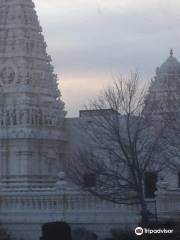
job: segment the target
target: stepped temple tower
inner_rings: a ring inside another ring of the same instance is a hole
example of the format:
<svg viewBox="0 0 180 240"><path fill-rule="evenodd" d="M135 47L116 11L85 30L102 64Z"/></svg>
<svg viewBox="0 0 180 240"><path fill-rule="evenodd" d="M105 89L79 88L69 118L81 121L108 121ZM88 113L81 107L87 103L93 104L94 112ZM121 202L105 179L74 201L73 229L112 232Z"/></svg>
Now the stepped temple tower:
<svg viewBox="0 0 180 240"><path fill-rule="evenodd" d="M60 93L57 86L57 77L54 73L51 63L51 58L46 52L46 45L38 19L35 11L33 2L30 0L0 0L0 155L1 189L6 191L25 190L32 189L35 187L50 186L54 181L58 171L60 171L65 144L65 137L63 131L64 115L65 117L64 105L60 98ZM52 164L57 167L52 168Z"/></svg>
<svg viewBox="0 0 180 240"><path fill-rule="evenodd" d="M179 112L180 108L179 109L180 97L180 63L177 59L173 54L173 50L171 48L170 53L170 55L162 65L156 69L156 75L152 81L150 86L149 89L149 93L147 97L146 113L147 112L153 114L155 118L159 119L161 114L164 112Z"/></svg>

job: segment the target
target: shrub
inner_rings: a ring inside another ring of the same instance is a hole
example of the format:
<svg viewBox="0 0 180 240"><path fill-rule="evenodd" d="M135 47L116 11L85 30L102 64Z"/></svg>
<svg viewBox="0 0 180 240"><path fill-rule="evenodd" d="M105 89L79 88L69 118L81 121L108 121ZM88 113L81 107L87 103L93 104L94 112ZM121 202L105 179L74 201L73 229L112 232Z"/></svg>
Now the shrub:
<svg viewBox="0 0 180 240"><path fill-rule="evenodd" d="M136 236L132 230L124 230L118 229L114 229L111 231L113 239L116 240L136 240Z"/></svg>
<svg viewBox="0 0 180 240"><path fill-rule="evenodd" d="M168 220L157 222L153 222L153 221L148 224L149 229L150 228L155 228L153 229L158 228L165 228L169 229L172 228L174 229L178 224L178 222L173 219L166 219Z"/></svg>
<svg viewBox="0 0 180 240"><path fill-rule="evenodd" d="M75 240L97 240L97 236L94 232L90 231L85 228L80 228L73 230L72 235L72 239Z"/></svg>
<svg viewBox="0 0 180 240"><path fill-rule="evenodd" d="M11 240L10 234L9 234L7 230L2 227L0 227L0 240Z"/></svg>
<svg viewBox="0 0 180 240"><path fill-rule="evenodd" d="M60 240L58 239L65 240L72 240L71 234L71 230L70 225L64 222L49 222L51 223L47 223L43 224L42 229L42 237L39 239L44 240Z"/></svg>

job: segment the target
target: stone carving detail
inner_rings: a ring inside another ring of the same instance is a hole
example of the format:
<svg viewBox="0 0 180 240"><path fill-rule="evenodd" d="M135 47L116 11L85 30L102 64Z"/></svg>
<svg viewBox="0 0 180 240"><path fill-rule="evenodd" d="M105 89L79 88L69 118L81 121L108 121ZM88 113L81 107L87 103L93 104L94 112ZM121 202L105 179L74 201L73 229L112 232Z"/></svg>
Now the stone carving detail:
<svg viewBox="0 0 180 240"><path fill-rule="evenodd" d="M48 112L41 109L35 108L16 109L12 108L10 109L0 109L0 128L5 128L9 126L17 126L21 125L34 126L60 126L61 122L61 117L57 117L58 112L54 112L55 116L53 118L52 112Z"/></svg>
<svg viewBox="0 0 180 240"><path fill-rule="evenodd" d="M14 82L15 78L15 72L13 68L9 66L5 66L7 67L3 67L0 72L0 81L5 85L12 84Z"/></svg>

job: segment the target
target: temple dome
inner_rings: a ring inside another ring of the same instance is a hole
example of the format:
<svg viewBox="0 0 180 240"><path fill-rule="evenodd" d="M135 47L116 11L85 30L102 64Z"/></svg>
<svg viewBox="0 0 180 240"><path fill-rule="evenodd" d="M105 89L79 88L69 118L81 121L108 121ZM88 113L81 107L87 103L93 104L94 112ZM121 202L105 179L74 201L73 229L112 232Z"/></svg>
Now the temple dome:
<svg viewBox="0 0 180 240"><path fill-rule="evenodd" d="M171 48L170 53L170 55L164 63L158 68L157 69L156 71L157 75L160 74L180 74L180 64L178 60L173 56L173 51Z"/></svg>

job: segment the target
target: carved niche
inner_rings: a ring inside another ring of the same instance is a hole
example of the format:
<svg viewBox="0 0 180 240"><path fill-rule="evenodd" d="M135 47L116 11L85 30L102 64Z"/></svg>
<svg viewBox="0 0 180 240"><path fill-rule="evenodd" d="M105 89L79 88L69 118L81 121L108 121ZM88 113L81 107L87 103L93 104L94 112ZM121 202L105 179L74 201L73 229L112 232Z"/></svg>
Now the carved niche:
<svg viewBox="0 0 180 240"><path fill-rule="evenodd" d="M4 85L9 85L11 84L15 81L16 75L15 71L12 66L4 66L0 71L0 82Z"/></svg>

